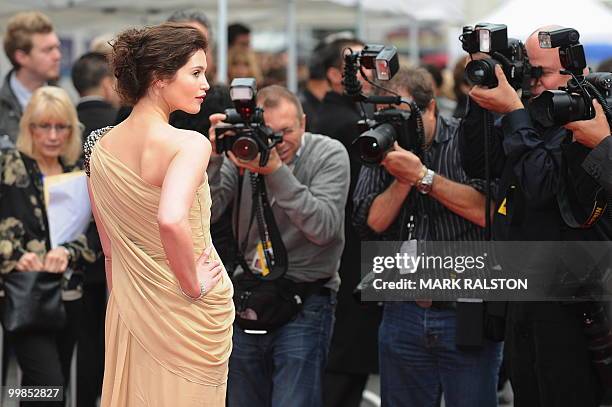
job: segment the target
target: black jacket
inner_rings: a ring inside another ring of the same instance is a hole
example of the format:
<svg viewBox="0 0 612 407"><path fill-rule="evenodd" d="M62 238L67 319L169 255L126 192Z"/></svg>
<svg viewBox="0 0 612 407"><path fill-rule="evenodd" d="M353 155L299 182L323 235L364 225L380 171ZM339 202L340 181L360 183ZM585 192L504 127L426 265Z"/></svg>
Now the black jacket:
<svg viewBox="0 0 612 407"><path fill-rule="evenodd" d="M79 102L76 108L79 120L84 125L84 129L82 135L83 143L91 132L98 129L109 126L114 124L117 113L117 109L107 102L103 100L92 99Z"/></svg>
<svg viewBox="0 0 612 407"><path fill-rule="evenodd" d="M596 180L583 169L582 165L591 151L578 143L572 143L569 131L561 127L541 128L533 124L526 110L520 109L504 116L499 125L493 127L493 133L490 137L490 160L492 177L500 179L497 193L493 227L494 240L533 241L609 240L612 236L612 228L607 216L603 216L590 229L570 229L561 216L558 202L559 182L578 192L581 207L589 208L600 189ZM463 122L460 132L460 146L463 166L467 174L473 177L484 178L484 156L483 111L476 103L470 101L469 111ZM562 173L563 166L567 168L571 176Z"/></svg>
<svg viewBox="0 0 612 407"><path fill-rule="evenodd" d="M601 141L587 156L582 165L585 171L595 179L606 191L610 195L612 195L612 137L608 136Z"/></svg>
<svg viewBox="0 0 612 407"><path fill-rule="evenodd" d="M345 248L343 252L339 273L342 281L338 295L338 302L336 312L336 321L328 361L328 370L335 372L364 373L374 373L378 371L377 335L381 314L379 307L361 305L353 298L352 293L360 280L360 238L351 221L353 210L352 196L361 166L360 159L351 153L351 144L360 134L357 124L361 117L356 104L350 97L334 92L328 92L323 100L318 112L314 132L325 135L340 141L349 152L351 171L351 180L345 215Z"/></svg>
<svg viewBox="0 0 612 407"><path fill-rule="evenodd" d="M19 103L10 86L10 78L14 71L11 71L6 75L2 86L0 89L0 138L4 138L7 140L0 141L0 148L6 148L11 146L15 144L19 130L19 123L23 112L20 104Z"/></svg>

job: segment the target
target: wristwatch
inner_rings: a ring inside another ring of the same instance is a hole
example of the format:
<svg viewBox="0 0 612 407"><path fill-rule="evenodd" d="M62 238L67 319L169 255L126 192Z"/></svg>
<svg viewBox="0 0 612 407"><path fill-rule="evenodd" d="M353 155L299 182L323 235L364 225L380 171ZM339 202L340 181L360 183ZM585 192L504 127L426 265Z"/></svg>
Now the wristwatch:
<svg viewBox="0 0 612 407"><path fill-rule="evenodd" d="M434 177L435 173L433 170L425 168L425 174L421 179L421 180L417 182L416 187L419 192L424 195L428 194L431 191Z"/></svg>

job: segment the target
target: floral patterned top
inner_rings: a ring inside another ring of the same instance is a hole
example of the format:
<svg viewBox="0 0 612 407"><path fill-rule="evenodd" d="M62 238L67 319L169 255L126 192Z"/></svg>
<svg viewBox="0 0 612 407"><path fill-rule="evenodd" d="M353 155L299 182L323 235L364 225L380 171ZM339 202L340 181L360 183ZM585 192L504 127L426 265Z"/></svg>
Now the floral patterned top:
<svg viewBox="0 0 612 407"><path fill-rule="evenodd" d="M4 274L12 271L23 254L27 252L34 252L42 258L51 249L43 193L43 175L34 159L14 149L0 151L0 273ZM73 241L62 244L70 253L70 262L69 267L78 270L83 270L85 266L93 263L102 256L101 243L92 217L88 230ZM72 166L65 165L62 161L63 173L82 170L78 165Z"/></svg>

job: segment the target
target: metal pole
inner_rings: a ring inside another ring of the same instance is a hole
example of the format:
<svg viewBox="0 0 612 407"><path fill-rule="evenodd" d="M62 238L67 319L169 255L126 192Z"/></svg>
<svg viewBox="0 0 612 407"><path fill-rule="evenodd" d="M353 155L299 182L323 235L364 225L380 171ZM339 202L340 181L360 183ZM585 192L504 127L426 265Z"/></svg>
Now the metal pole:
<svg viewBox="0 0 612 407"><path fill-rule="evenodd" d="M298 59L297 52L297 32L296 9L296 0L287 0L287 29L288 53L287 76L287 85L289 90L295 93L298 89L297 70Z"/></svg>
<svg viewBox="0 0 612 407"><path fill-rule="evenodd" d="M363 0L358 0L356 5L357 9L357 21L356 32L357 38L362 41L366 41L365 36L365 12L363 2Z"/></svg>
<svg viewBox="0 0 612 407"><path fill-rule="evenodd" d="M218 40L217 45L217 83L227 83L227 50L228 46L227 31L227 20L228 0L218 0L218 14L217 36Z"/></svg>
<svg viewBox="0 0 612 407"><path fill-rule="evenodd" d="M419 66L420 62L419 53L420 53L419 42L419 23L416 19L411 21L410 30L410 59L412 63L415 67Z"/></svg>

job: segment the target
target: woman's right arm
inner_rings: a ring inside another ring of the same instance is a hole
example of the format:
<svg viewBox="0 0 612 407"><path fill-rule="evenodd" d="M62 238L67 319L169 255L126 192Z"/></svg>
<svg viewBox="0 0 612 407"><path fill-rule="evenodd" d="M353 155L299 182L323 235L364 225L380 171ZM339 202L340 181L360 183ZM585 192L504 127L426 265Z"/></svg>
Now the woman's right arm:
<svg viewBox="0 0 612 407"><path fill-rule="evenodd" d="M158 220L161 242L164 248L170 269L176 277L184 293L191 297L196 298L200 296L200 285L196 271L196 263L194 259L194 246L188 216L197 189L202 182L211 152L211 146L209 141L198 134L183 144L174 156L168 167L163 183L158 211ZM211 288L207 286L207 290Z"/></svg>
<svg viewBox="0 0 612 407"><path fill-rule="evenodd" d="M108 291L110 292L112 289L112 257L111 242L105 229L103 222L98 213L93 197L92 189L91 188L90 180L88 177L88 188L90 200L92 211L96 225L102 247L105 260L105 268Z"/></svg>

